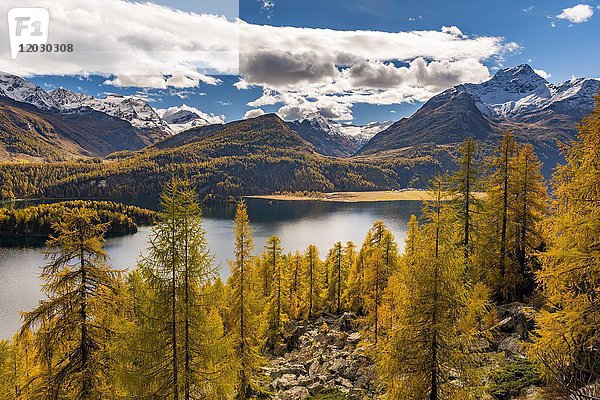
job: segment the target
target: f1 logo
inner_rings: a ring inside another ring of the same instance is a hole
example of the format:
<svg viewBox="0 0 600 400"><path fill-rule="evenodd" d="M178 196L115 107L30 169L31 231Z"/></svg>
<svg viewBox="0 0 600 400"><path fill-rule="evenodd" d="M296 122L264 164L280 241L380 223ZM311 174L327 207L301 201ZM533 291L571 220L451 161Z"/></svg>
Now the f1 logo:
<svg viewBox="0 0 600 400"><path fill-rule="evenodd" d="M16 59L17 55L21 49L22 45L38 44L36 45L46 44L48 39L49 17L49 13L47 9L43 8L13 8L8 11L8 23L12 60Z"/></svg>

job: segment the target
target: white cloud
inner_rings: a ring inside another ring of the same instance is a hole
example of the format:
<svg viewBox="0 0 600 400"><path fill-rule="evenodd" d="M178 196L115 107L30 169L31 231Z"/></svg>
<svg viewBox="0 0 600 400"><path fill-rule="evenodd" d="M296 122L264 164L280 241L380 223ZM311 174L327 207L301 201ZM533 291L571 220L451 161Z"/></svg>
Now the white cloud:
<svg viewBox="0 0 600 400"><path fill-rule="evenodd" d="M259 107L267 105L273 105L280 102L280 98L277 92L271 90L265 89L262 96L255 100L247 103L248 106L255 107Z"/></svg>
<svg viewBox="0 0 600 400"><path fill-rule="evenodd" d="M533 10L534 8L534 6L532 5L527 7L526 7L521 10L526 13Z"/></svg>
<svg viewBox="0 0 600 400"><path fill-rule="evenodd" d="M271 9L275 7L275 2L271 0L258 0L261 1L261 7L262 9L267 10Z"/></svg>
<svg viewBox="0 0 600 400"><path fill-rule="evenodd" d="M244 119L250 118L254 118L265 114L265 113L262 109L258 108L256 109L252 109L248 111L244 114Z"/></svg>
<svg viewBox="0 0 600 400"><path fill-rule="evenodd" d="M219 124L224 122L225 117L222 115L216 115L211 113L207 113L202 111L195 107L182 104L181 106L177 106L171 107L164 109L154 109L161 118L165 118L174 114L180 111L189 111L195 113L210 124Z"/></svg>
<svg viewBox="0 0 600 400"><path fill-rule="evenodd" d="M422 86L433 92L439 91L458 84L468 82L481 82L489 77L489 70L476 59L468 59L453 61L448 60L427 62L422 58L417 58L409 63L408 67L396 67L390 63L363 61L355 64L342 73L347 76L352 86L358 88L370 88L377 89L398 88L402 86Z"/></svg>
<svg viewBox="0 0 600 400"><path fill-rule="evenodd" d="M473 37L466 35L456 26L443 27L438 31L383 32L369 31L338 31L327 29L261 26L244 24L242 30L240 70L241 78L235 85L240 90L255 86L263 87L263 95L248 104L254 107L284 103L278 112L284 119L295 119L309 113L319 112L334 119L352 119L352 105L357 103L388 104L426 100L440 91L457 84L468 82L481 82L489 77L489 70L482 62L491 58L501 59L504 54L519 51L519 46L500 37Z"/></svg>
<svg viewBox="0 0 600 400"><path fill-rule="evenodd" d="M453 35L454 36L461 38L466 38L466 37L458 27L454 26L449 26L451 27L446 26L442 26L441 31L441 32Z"/></svg>
<svg viewBox="0 0 600 400"><path fill-rule="evenodd" d="M551 78L551 74L542 69L534 69L534 72L538 75L547 80Z"/></svg>
<svg viewBox="0 0 600 400"><path fill-rule="evenodd" d="M215 79L207 75L209 71L226 71L230 68L237 69L239 33L238 24L216 15L190 13L151 3L136 3L117 0L33 0L20 0L19 7L45 7L50 12L49 43L73 44L74 51L70 53L37 53L19 54L14 62L8 55L8 35L0 35L0 70L24 76L39 74L97 74L115 77L108 81L113 85L163 88L168 87L194 87L202 82L212 84L217 83ZM0 2L0 14L4 15L12 2ZM0 31L8 31L6 18L0 20Z"/></svg>
<svg viewBox="0 0 600 400"><path fill-rule="evenodd" d="M578 5L568 8L563 9L561 14L557 15L557 18L561 19L565 19L573 23L582 23L587 21L593 16L594 12L593 7L589 5L585 4L578 4Z"/></svg>
<svg viewBox="0 0 600 400"><path fill-rule="evenodd" d="M66 55L22 54L14 61L9 60L6 34L0 38L0 69L20 75L63 74L87 75L98 74L106 76L105 85L132 86L181 91L202 84L221 84L208 71L231 72L231 56L240 62L241 79L234 85L240 90L255 86L263 87L263 95L248 104L254 108L282 103L280 114L287 115L302 112L317 111L337 119L351 119L353 103L388 104L426 100L441 90L462 82L478 82L490 76L485 62L493 59L499 62L505 54L518 51L520 46L496 36L474 36L465 34L457 26L446 26L433 30L391 32L267 26L228 20L222 17L185 12L152 3L138 3L116 0L89 0L83 3L78 0L22 0L22 6L40 6L49 8L51 17L50 41L54 43L73 43L76 51ZM272 9L274 2L258 0L267 9ZM8 29L5 20L0 19L0 31ZM0 2L0 15L6 6L6 2Z"/></svg>

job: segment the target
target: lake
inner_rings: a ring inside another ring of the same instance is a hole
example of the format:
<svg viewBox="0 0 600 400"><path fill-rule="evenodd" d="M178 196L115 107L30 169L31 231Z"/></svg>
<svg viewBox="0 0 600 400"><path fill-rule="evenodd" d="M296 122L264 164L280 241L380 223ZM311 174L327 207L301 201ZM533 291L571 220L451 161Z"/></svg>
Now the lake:
<svg viewBox="0 0 600 400"><path fill-rule="evenodd" d="M420 214L421 201L405 201L358 203L343 203L312 201L285 201L273 202L257 199L247 199L248 212L255 239L255 253L261 252L269 235L280 236L284 251L304 250L309 244L317 245L323 258L336 241L344 243L351 240L360 246L367 231L375 220L381 219L394 234L401 249L404 244L407 224L411 214ZM0 247L0 338L10 339L20 326L20 311L27 311L34 308L43 295L40 291L41 281L38 276L45 263L43 247ZM233 257L233 244L232 231L235 205L231 204L207 205L204 211L204 227L207 232L207 242L214 255L222 278L226 279L229 273L228 259ZM141 227L137 234L109 238L105 246L113 267L120 269L129 269L135 267L136 261L145 251L148 236L151 232L151 227Z"/></svg>

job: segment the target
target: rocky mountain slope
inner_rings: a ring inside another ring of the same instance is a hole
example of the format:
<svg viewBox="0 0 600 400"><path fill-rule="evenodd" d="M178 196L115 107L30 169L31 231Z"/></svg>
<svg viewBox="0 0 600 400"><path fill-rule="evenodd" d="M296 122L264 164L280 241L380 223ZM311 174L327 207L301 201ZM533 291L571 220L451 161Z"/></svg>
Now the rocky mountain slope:
<svg viewBox="0 0 600 400"><path fill-rule="evenodd" d="M293 321L289 328L288 345L270 358L269 365L263 368L264 378L263 384L272 394L274 399L289 400L299 400L328 393L338 393L348 399L361 399L374 398L378 388L375 378L375 364L364 347L359 345L363 338L356 325L356 315L346 313L340 316L326 315L311 321Z"/></svg>
<svg viewBox="0 0 600 400"><path fill-rule="evenodd" d="M376 134L392 124L390 123L380 123L374 122L364 126L359 126L347 124L343 124L326 119L317 112L303 119L288 122L288 126L294 130L305 140L313 144L319 153L327 156L342 157L350 157L355 153Z"/></svg>
<svg viewBox="0 0 600 400"><path fill-rule="evenodd" d="M449 166L442 160L449 159L457 144L469 136L478 139L484 148L488 147L506 131L513 132L519 141L532 143L545 166L547 175L561 158L556 142L573 139L579 120L591 112L594 104L594 97L600 88L600 81L596 79L576 78L555 86L535 73L527 64L516 67L500 70L489 80L480 84L462 84L447 90L429 100L412 117L402 119L373 137L357 154L358 158L367 156L386 159L426 157L433 156L442 161L436 166L432 164L431 168L443 169Z"/></svg>
<svg viewBox="0 0 600 400"><path fill-rule="evenodd" d="M30 104L20 102L4 97L0 97L0 160L11 161L57 161L81 157L104 156L115 151L140 149L146 145L146 137L142 135L127 122L115 117L87 108L81 108L68 113L57 112L53 109L41 109Z"/></svg>
<svg viewBox="0 0 600 400"><path fill-rule="evenodd" d="M23 115L32 113L44 116L48 127L54 123L61 125L48 128L51 132L45 135L38 130L22 129L15 129L4 126L2 159L7 159L31 157L50 160L70 158L74 156L103 156L113 151L126 150L136 150L162 139L172 134L168 124L160 118L154 109L145 100L117 95L109 95L101 99L61 88L48 92L31 82L17 76L0 72L0 98L6 105L10 102L13 121L17 113ZM52 153L41 148L35 149L39 134L46 136L46 142L58 144ZM22 146L13 150L9 142L22 142L24 137L29 142L30 152L22 152ZM64 132L71 132L65 137L60 137ZM88 125L83 124L84 119Z"/></svg>
<svg viewBox="0 0 600 400"><path fill-rule="evenodd" d="M262 370L261 385L273 400L298 400L320 398L353 400L378 398L386 390L377 378L374 361L373 345L364 339L360 319L353 312L340 315L326 314L308 321L291 321L286 328L284 340L269 355L267 364ZM540 378L533 374L529 377L521 375L520 366L531 365L526 356L524 344L528 342L535 324L535 309L522 303L516 302L496 307L498 321L488 338L480 338L472 350L478 351L492 380L487 389L495 395L486 395L485 399L509 399L530 400L543 398ZM501 378L510 376L510 390Z"/></svg>

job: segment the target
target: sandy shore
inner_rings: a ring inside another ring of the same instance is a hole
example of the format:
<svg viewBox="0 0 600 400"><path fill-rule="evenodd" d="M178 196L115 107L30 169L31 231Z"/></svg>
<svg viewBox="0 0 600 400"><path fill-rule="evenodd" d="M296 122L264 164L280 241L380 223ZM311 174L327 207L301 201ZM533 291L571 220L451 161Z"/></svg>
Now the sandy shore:
<svg viewBox="0 0 600 400"><path fill-rule="evenodd" d="M245 196L249 198L255 198L271 200L286 201L313 200L318 201L341 202L368 202L389 201L428 200L432 199L432 192L424 190L406 190L404 191L381 191L359 192L343 192L325 193L318 195L309 196L283 195L263 195Z"/></svg>

